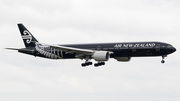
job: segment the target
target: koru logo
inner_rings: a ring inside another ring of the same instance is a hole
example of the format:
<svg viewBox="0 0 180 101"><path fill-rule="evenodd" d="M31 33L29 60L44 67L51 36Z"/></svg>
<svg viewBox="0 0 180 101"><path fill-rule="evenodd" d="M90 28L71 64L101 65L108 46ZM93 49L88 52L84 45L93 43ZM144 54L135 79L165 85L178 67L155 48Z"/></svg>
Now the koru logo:
<svg viewBox="0 0 180 101"><path fill-rule="evenodd" d="M24 41L25 39L27 44L31 43L32 37L29 31L25 30L24 31L22 37Z"/></svg>

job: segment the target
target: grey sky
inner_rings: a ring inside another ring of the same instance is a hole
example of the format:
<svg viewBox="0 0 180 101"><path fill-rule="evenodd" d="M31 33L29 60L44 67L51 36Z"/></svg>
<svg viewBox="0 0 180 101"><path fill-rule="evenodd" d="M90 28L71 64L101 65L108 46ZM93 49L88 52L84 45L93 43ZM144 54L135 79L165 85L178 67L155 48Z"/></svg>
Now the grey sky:
<svg viewBox="0 0 180 101"><path fill-rule="evenodd" d="M176 0L87 0L37 0L31 0L27 1L23 0L0 0L0 29L1 33L0 42L1 49L0 56L0 100L5 101L37 101L41 100L48 101L60 101L58 100L69 101L75 100L84 101L98 101L102 100L107 101L113 100L132 101L157 101L161 100L166 101L180 101L180 72L179 66L180 61L178 56L180 55L178 49L180 48L179 44L180 30L180 1ZM132 58L130 62L125 63L110 59L105 66L98 68L91 67L83 68L79 65L84 61L78 60L50 60L21 54L15 51L11 51L2 49L8 47L24 47L19 31L17 27L17 23L23 23L38 40L43 43L56 44L87 43L112 42L145 41L160 41L169 43L176 47L177 51L165 58L166 64L160 64L161 57Z"/></svg>

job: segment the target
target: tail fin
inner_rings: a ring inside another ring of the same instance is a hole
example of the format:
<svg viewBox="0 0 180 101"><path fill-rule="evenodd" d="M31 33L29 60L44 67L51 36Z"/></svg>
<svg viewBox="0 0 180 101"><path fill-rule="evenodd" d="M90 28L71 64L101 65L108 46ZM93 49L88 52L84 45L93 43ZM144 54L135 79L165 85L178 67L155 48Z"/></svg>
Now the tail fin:
<svg viewBox="0 0 180 101"><path fill-rule="evenodd" d="M24 43L26 47L35 47L35 42L38 42L34 36L29 32L23 24L18 24L19 29Z"/></svg>

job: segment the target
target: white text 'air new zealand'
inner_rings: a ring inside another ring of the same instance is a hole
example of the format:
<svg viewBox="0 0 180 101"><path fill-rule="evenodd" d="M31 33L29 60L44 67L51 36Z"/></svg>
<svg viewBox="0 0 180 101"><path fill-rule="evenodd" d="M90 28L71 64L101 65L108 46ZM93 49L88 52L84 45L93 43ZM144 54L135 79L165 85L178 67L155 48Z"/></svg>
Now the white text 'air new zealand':
<svg viewBox="0 0 180 101"><path fill-rule="evenodd" d="M35 56L37 56L52 59L72 59L76 58L85 60L85 63L80 64L84 67L90 65L92 65L91 59L93 59L98 62L94 64L95 67L103 65L105 65L105 61L109 61L109 58L113 58L117 60L118 61L122 61L126 62L130 61L131 57L143 57L158 56L162 56L162 61L160 62L164 63L164 57L176 51L176 49L171 45L166 43L160 42L136 42L116 43L110 43L90 44L86 44L56 45L51 45L39 43L35 37L21 24L18 24L19 29L26 48L17 49L15 48L6 48L9 49L14 50L18 50L18 52Z"/></svg>

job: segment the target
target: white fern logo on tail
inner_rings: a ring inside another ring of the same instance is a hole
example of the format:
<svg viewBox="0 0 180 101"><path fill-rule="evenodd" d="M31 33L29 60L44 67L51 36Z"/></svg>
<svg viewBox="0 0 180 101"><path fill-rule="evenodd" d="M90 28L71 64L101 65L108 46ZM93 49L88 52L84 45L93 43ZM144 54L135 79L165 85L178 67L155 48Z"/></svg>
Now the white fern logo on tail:
<svg viewBox="0 0 180 101"><path fill-rule="evenodd" d="M24 31L22 37L24 41L25 39L27 44L31 43L32 37L29 31L25 30Z"/></svg>

